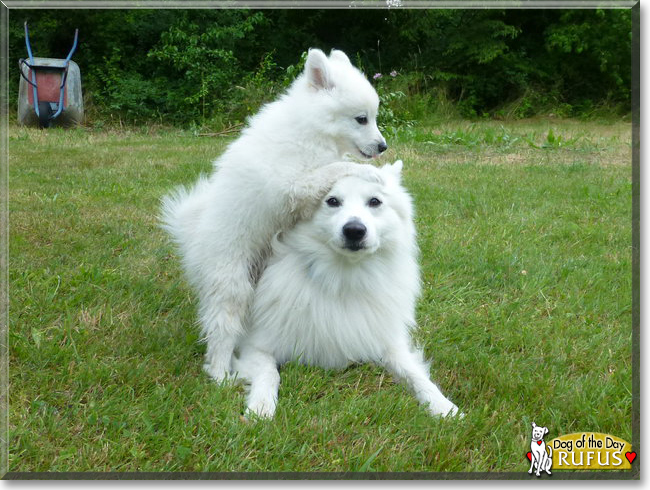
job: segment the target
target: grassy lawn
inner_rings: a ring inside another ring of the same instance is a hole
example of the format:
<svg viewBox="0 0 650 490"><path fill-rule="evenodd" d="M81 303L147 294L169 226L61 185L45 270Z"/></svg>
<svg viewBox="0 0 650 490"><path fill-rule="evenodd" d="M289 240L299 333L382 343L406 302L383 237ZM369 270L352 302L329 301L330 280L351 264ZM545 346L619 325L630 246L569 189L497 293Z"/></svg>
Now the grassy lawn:
<svg viewBox="0 0 650 490"><path fill-rule="evenodd" d="M194 181L231 140L167 131L114 133L10 128L10 416L10 471L336 471L527 472L531 421L550 428L547 439L572 432L597 431L632 440L631 323L631 124L532 119L520 122L445 123L393 138L384 160L404 159L405 183L415 197L424 289L419 306L417 339L432 362L432 377L467 416L461 420L431 419L407 390L376 366L352 366L341 372L290 364L281 370L280 400L275 420L253 423L243 420L244 394L240 387L214 385L201 371L204 346L198 342L193 295L182 276L175 251L157 225L158 199L173 186Z"/></svg>

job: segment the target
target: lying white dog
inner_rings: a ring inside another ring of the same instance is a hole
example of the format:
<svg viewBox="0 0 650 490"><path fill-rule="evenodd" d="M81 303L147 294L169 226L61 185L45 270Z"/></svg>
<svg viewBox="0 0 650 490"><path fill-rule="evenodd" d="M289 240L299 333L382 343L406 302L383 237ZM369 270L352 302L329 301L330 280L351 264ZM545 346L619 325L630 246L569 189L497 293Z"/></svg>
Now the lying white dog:
<svg viewBox="0 0 650 490"><path fill-rule="evenodd" d="M384 366L395 376L405 381L432 415L457 414L457 407L445 397L429 378L429 370L421 352L411 345L410 330L415 326L414 311L420 288L417 245L410 197L400 184L402 161L380 168L384 183L373 183L354 176L341 179L324 198L313 219L301 221L292 229L278 236L274 242L272 255L255 292L248 333L238 344L239 355L233 363L239 377L251 383L247 400L248 410L262 417L272 417L275 411L280 378L277 366L291 360L327 368L343 368L350 363L376 362Z"/></svg>

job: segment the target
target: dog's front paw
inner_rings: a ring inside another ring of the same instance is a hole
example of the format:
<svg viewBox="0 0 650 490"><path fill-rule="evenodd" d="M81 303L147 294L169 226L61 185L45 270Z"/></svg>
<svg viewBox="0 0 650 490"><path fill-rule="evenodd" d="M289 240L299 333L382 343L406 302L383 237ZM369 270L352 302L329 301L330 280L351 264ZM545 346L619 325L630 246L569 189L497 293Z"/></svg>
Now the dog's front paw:
<svg viewBox="0 0 650 490"><path fill-rule="evenodd" d="M458 407L457 406L452 404L452 406L446 413L442 414L445 417L455 417L459 419L463 419L465 417L465 413L460 411Z"/></svg>
<svg viewBox="0 0 650 490"><path fill-rule="evenodd" d="M446 400L443 402L439 401L435 403L430 403L428 407L429 413L434 416L449 417L455 417L462 418L465 416L464 413L460 412L457 406L448 400Z"/></svg>
<svg viewBox="0 0 650 490"><path fill-rule="evenodd" d="M249 401L246 411L246 415L253 415L259 418L268 419L273 418L276 406L275 402L268 400L257 400L255 401Z"/></svg>
<svg viewBox="0 0 650 490"><path fill-rule="evenodd" d="M218 383L222 383L230 379L230 372L226 368L209 363L205 363L203 366L204 370L209 377Z"/></svg>
<svg viewBox="0 0 650 490"><path fill-rule="evenodd" d="M361 178L370 182L377 183L384 185L385 183L384 178L380 170L376 167L370 164L356 164L356 170L355 174Z"/></svg>

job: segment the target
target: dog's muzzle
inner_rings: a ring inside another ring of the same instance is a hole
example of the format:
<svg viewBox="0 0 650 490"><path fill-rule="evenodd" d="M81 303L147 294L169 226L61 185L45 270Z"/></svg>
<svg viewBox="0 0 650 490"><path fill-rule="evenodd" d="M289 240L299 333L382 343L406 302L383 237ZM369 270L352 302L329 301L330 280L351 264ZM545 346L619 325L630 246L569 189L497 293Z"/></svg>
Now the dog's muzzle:
<svg viewBox="0 0 650 490"><path fill-rule="evenodd" d="M357 251L363 248L363 241L367 232L366 226L358 220L351 220L344 225L342 229L342 233L345 239L345 248L353 251Z"/></svg>
<svg viewBox="0 0 650 490"><path fill-rule="evenodd" d="M377 157L388 149L388 147L385 141L381 141L374 145L367 145L363 148L359 147L358 150L364 158L370 159Z"/></svg>

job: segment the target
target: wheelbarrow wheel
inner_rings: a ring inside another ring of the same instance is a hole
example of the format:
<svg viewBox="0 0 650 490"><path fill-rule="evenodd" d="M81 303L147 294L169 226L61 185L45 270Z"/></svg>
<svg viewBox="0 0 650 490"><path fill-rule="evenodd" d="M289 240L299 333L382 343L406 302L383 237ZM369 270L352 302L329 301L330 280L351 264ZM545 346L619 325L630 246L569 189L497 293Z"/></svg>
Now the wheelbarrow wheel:
<svg viewBox="0 0 650 490"><path fill-rule="evenodd" d="M39 128L49 128L51 124L53 111L50 103L45 101L38 101L39 115Z"/></svg>

